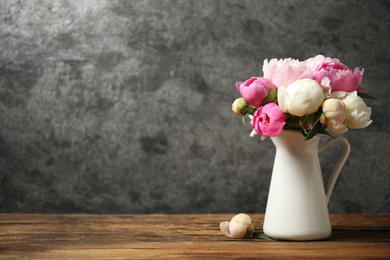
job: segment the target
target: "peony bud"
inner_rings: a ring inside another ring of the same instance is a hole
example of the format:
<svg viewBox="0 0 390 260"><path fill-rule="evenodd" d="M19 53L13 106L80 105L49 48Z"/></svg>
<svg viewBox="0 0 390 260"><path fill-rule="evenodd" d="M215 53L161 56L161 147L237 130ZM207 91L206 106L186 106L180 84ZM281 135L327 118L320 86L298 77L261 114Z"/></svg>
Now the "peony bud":
<svg viewBox="0 0 390 260"><path fill-rule="evenodd" d="M370 120L371 112L371 108L368 107L362 98L358 96L356 91L351 92L337 91L331 94L331 98L337 98L342 100L346 106L347 111L348 115L347 127L354 129L364 128L371 124L372 120Z"/></svg>
<svg viewBox="0 0 390 260"><path fill-rule="evenodd" d="M315 113L323 102L324 98L324 93L322 88L317 81L309 79L301 79L303 80L298 80L292 83L286 87L278 87L278 99L279 105L281 109L284 113L289 113L293 115L301 117L305 115Z"/></svg>
<svg viewBox="0 0 390 260"><path fill-rule="evenodd" d="M308 114L310 115L305 115L301 117L300 117L299 121L299 125L301 129L306 130L312 130L316 122L315 119L315 114Z"/></svg>
<svg viewBox="0 0 390 260"><path fill-rule="evenodd" d="M254 227L252 223L251 218L246 214L241 213L235 216L234 216L230 222L225 221L220 223L220 228L222 233L224 233L227 237L234 238L248 238L252 235L254 231Z"/></svg>
<svg viewBox="0 0 390 260"><path fill-rule="evenodd" d="M232 105L232 109L234 113L240 116L242 116L248 113L253 114L254 112L254 107L249 104L242 98L237 98Z"/></svg>
<svg viewBox="0 0 390 260"><path fill-rule="evenodd" d="M245 103L245 100L243 98L239 98L237 99L233 102L232 107L233 112L237 115L242 116L247 112L243 110L242 111L242 107L241 103L239 108L239 104L241 101L242 99ZM241 108L242 112L240 110Z"/></svg>
<svg viewBox="0 0 390 260"><path fill-rule="evenodd" d="M252 127L256 132L260 134L264 137L271 137L278 136L282 132L283 128L286 123L286 117L279 107L279 106L274 103L269 103L257 109L253 116Z"/></svg>
<svg viewBox="0 0 390 260"><path fill-rule="evenodd" d="M276 90L276 86L269 80L265 78L259 77L253 77L243 82L237 82L236 85L237 88L240 92L242 96L247 102L253 106L258 107L263 104L263 100L266 99L269 94L270 90L272 89Z"/></svg>
<svg viewBox="0 0 390 260"><path fill-rule="evenodd" d="M320 122L324 125L326 125L331 131L335 133L340 134L344 133L348 131L348 128L346 127L347 123L348 115L346 107L343 101L336 99L331 98L324 101L322 108L323 113L320 118Z"/></svg>

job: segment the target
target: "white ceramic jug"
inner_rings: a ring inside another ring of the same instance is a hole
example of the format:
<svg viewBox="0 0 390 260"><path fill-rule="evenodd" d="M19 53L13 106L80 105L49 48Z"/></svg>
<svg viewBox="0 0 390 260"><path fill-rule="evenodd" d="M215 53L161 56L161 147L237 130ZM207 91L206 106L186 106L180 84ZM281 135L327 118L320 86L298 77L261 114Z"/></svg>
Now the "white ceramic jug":
<svg viewBox="0 0 390 260"><path fill-rule="evenodd" d="M330 137L318 148L320 136L318 135L309 140L305 141L303 136L299 131L289 130L284 130L279 136L270 138L276 147L276 152L270 187L263 228L264 233L273 239L284 240L317 240L324 239L330 236L331 232L331 227L328 210L328 202L334 186L342 167L349 156L350 146L347 140L341 136ZM318 157L318 153L325 149L329 144L336 140L340 142L344 145L344 150L331 176L325 192L323 179Z"/></svg>

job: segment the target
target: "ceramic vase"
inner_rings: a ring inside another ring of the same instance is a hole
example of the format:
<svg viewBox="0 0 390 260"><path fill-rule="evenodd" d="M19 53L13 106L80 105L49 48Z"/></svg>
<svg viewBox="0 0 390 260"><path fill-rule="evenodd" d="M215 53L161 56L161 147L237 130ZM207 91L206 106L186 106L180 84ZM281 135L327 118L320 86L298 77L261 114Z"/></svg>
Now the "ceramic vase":
<svg viewBox="0 0 390 260"><path fill-rule="evenodd" d="M309 140L305 140L304 136L299 131L289 130L284 130L278 137L270 137L276 147L276 151L264 221L263 230L265 234L274 239L281 240L297 240L301 241L314 240L321 240L329 237L331 233L331 227L328 210L328 203L334 186L342 168L349 155L350 150L350 146L347 140L341 136L330 137L319 146L320 134ZM337 141L342 143L344 148L341 156L334 169L326 188L325 188L319 161L318 153L324 150L332 141Z"/></svg>

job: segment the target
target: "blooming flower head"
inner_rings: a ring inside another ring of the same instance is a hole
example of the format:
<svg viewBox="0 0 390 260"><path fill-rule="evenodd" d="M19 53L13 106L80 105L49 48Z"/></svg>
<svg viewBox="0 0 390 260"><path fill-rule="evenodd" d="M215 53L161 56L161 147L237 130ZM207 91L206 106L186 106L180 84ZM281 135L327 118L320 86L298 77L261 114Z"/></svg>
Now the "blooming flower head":
<svg viewBox="0 0 390 260"><path fill-rule="evenodd" d="M234 216L230 222L226 221L220 223L220 228L222 233L231 238L248 238L253 234L254 230L254 226L253 226L251 218L246 214L241 213L235 216Z"/></svg>
<svg viewBox="0 0 390 260"><path fill-rule="evenodd" d="M278 136L282 132L283 128L286 123L286 117L279 107L279 106L274 103L269 103L257 109L253 116L252 127L258 133L265 137L271 137Z"/></svg>
<svg viewBox="0 0 390 260"><path fill-rule="evenodd" d="M353 72L350 68L343 64L335 61L331 62L325 62L318 65L314 72L314 79L321 83L325 77L329 79L329 83L332 89L332 92L337 91L344 91L348 92L359 91L365 91L360 85L362 78L363 74L363 70L361 71L357 67Z"/></svg>
<svg viewBox="0 0 390 260"><path fill-rule="evenodd" d="M374 98L369 95L360 93L366 91L360 86L364 70L357 68L353 70L341 63L339 59L318 55L303 61L291 58L264 60L263 69L263 77L253 77L243 82L237 82L236 85L242 96L233 103L232 108L235 114L242 116L245 124L245 114L251 119L252 130L250 134L251 138L258 133L262 136L261 140L279 135L284 128L301 131L306 141L319 133L323 133L327 128L334 133L341 134L352 128L363 128L371 124L371 109L365 103L361 97Z"/></svg>
<svg viewBox="0 0 390 260"><path fill-rule="evenodd" d="M287 59L283 59L279 60L275 59L271 59L268 63L268 59L264 60L263 69L263 76L273 82L278 89L281 86L287 86L293 82L297 80L306 78L313 79L313 73L311 69L307 66L305 62L301 62L297 60L289 58Z"/></svg>
<svg viewBox="0 0 390 260"><path fill-rule="evenodd" d="M276 86L269 80L265 78L259 77L253 77L243 82L238 82L237 81L236 86L240 92L245 101L246 101L250 104L256 107L258 107L263 104L263 102L269 95L272 90L276 90Z"/></svg>
<svg viewBox="0 0 390 260"><path fill-rule="evenodd" d="M310 79L304 79L302 80L298 80L294 82L286 87L280 87L278 90L278 100L280 108L284 113L289 113L295 116L303 116L308 114L315 113L321 105L324 100L324 91L317 81Z"/></svg>
<svg viewBox="0 0 390 260"><path fill-rule="evenodd" d="M356 91L349 93L341 91L335 92L330 95L335 98L340 98L345 104L348 114L347 128L356 129L364 128L371 124L372 120L370 120L371 112L371 108L368 107L362 98L358 96Z"/></svg>
<svg viewBox="0 0 390 260"><path fill-rule="evenodd" d="M327 126L331 131L337 134L341 134L346 132L348 131L347 124L348 115L346 107L344 103L344 102L339 99L335 99L331 98L326 100L323 102L322 107L323 114L322 114L320 119L322 124Z"/></svg>
<svg viewBox="0 0 390 260"><path fill-rule="evenodd" d="M339 59L335 58L326 57L322 55L318 55L316 56L308 59L304 61L309 68L314 72L318 66L322 64L323 63L335 62L340 63Z"/></svg>

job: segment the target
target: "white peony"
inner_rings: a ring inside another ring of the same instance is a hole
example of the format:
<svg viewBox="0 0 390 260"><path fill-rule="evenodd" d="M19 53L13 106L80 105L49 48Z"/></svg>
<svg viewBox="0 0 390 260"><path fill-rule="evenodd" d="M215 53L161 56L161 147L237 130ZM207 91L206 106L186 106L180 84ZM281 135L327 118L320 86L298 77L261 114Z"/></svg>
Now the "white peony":
<svg viewBox="0 0 390 260"><path fill-rule="evenodd" d="M348 112L348 116L347 127L353 129L357 129L364 128L371 124L372 120L370 120L371 112L371 108L368 107L362 98L358 96L356 91L350 93L342 91L332 92L331 97L337 98L341 98L345 104Z"/></svg>
<svg viewBox="0 0 390 260"><path fill-rule="evenodd" d="M319 109L323 102L325 97L323 89L316 80L309 79L301 79L303 80L298 80L292 83L286 87L278 87L278 99L279 105L281 109L284 113L289 113L296 116L301 116L314 113Z"/></svg>

